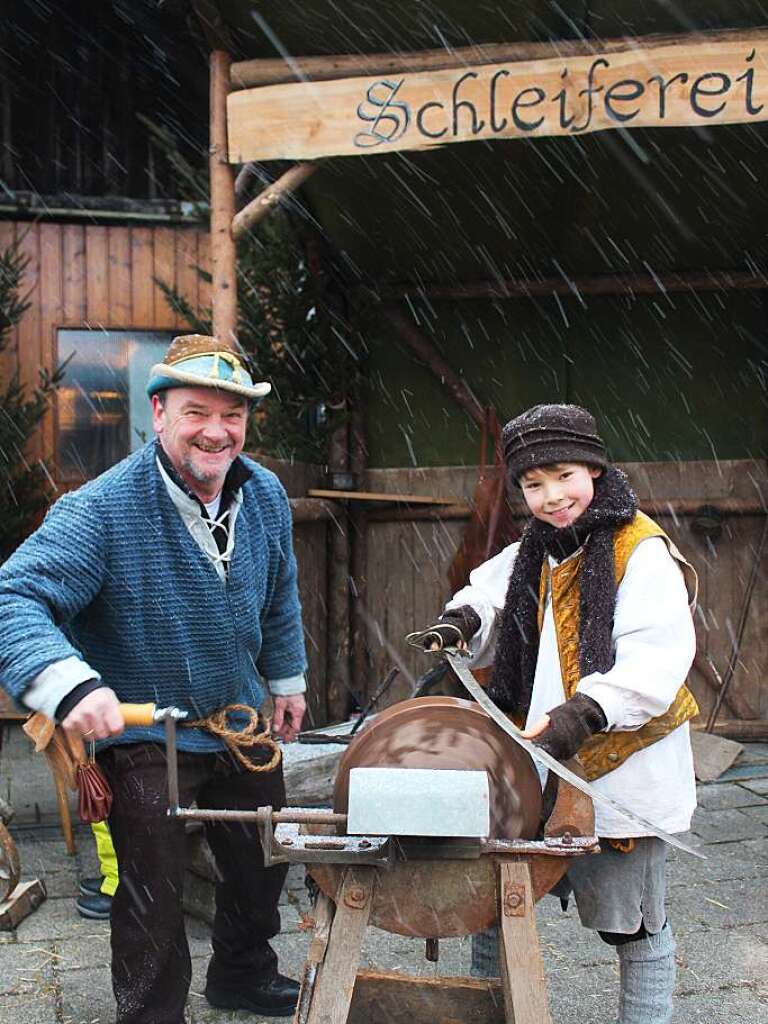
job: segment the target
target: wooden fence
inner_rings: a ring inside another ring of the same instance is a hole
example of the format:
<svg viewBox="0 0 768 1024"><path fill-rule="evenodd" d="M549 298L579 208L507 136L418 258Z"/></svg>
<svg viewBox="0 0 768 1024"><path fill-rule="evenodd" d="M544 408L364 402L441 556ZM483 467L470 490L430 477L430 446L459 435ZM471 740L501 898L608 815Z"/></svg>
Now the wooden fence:
<svg viewBox="0 0 768 1024"><path fill-rule="evenodd" d="M705 718L715 699L715 673L725 674L742 617L744 621L743 640L730 691L720 716L725 721L752 720L752 735L768 730L768 704L768 576L764 561L756 564L768 503L768 471L762 461L639 463L625 465L642 505L647 507L698 570L701 591L695 619L700 653L690 679ZM449 509L449 518L422 519L424 511L408 513L400 504L376 505L367 520L364 592L365 647L364 678L351 678L351 688L363 696L369 695L393 665L401 671L384 704L407 697L415 680L430 664L426 658L403 644L405 633L430 623L450 594L446 573L467 522L460 508ZM328 638L327 538L329 529L345 529L345 501L325 502L336 510L333 519L306 520L306 507L296 518L296 543L309 652L313 716L321 722L328 709L329 650L337 650L338 638ZM396 494L416 494L455 499L457 505L470 503L477 477L476 467L442 467L422 469L377 469L366 472L365 490ZM285 474L279 464L273 464L295 500L305 495L307 482L321 479L317 467L289 467ZM706 536L699 530L713 521L699 509L719 506L726 510L719 537ZM753 570L756 577L750 603L745 609L745 597ZM750 736L750 726L735 728L736 733ZM306 502L294 503L300 511Z"/></svg>

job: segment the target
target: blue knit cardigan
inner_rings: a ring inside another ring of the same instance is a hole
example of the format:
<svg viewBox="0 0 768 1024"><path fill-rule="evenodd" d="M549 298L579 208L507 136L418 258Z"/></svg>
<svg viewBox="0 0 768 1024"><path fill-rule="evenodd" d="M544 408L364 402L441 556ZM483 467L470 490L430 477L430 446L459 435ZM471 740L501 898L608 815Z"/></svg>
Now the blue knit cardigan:
<svg viewBox="0 0 768 1024"><path fill-rule="evenodd" d="M18 700L43 668L73 655L83 658L124 701L178 706L198 718L233 702L259 707L264 697L260 678L283 679L305 672L306 662L292 542L291 512L285 492L274 474L250 460L243 460L253 475L242 487L243 501L236 523L236 541L226 583L222 582L179 516L157 468L154 443L150 443L93 481L57 500L40 528L0 568L0 685ZM221 742L200 729L180 729L178 748L200 752L221 749ZM163 739L162 727L127 729L116 742Z"/></svg>

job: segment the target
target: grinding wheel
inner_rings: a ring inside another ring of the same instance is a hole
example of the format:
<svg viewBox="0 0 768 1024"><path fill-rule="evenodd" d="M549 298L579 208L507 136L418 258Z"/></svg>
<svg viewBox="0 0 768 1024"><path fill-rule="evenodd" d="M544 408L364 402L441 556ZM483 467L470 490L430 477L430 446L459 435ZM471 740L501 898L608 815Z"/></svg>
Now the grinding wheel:
<svg viewBox="0 0 768 1024"><path fill-rule="evenodd" d="M348 808L349 772L355 767L383 767L487 770L489 783L491 824L491 838L534 838L539 828L541 812L541 788L537 772L529 755L495 725L476 703L455 697L435 696L414 699L395 704L376 717L347 748L339 764L334 793L334 810L345 814Z"/></svg>
<svg viewBox="0 0 768 1024"><path fill-rule="evenodd" d="M373 766L427 768L486 769L489 779L492 838L534 838L540 825L541 791L536 770L529 755L502 732L476 703L453 697L426 697L398 703L377 716L348 747L340 762L334 796L334 810L347 811L349 773L353 767ZM439 860L398 862L391 870L379 872L371 909L371 924L390 932L424 938L461 936L481 930L497 920L496 869L493 857L485 856L472 860ZM342 866L314 864L308 869L323 891L334 899L344 870ZM546 864L547 886L536 886L536 864L532 864L537 899L566 871L566 862Z"/></svg>

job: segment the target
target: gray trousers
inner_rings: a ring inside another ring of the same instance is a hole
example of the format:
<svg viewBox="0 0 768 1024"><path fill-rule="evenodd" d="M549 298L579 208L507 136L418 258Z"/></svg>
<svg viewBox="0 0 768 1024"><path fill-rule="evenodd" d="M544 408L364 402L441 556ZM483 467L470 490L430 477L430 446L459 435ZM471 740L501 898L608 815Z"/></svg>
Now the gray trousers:
<svg viewBox="0 0 768 1024"><path fill-rule="evenodd" d="M602 854L575 859L564 881L554 891L554 895L574 894L582 926L616 936L634 936L642 926L648 934L617 946L620 968L619 1024L668 1024L672 1019L672 997L675 980L674 940L664 910L666 879L666 844L652 836L639 839L632 853L620 853L604 842ZM471 973L473 977L498 977L500 973L498 928L494 927L473 936L472 945Z"/></svg>

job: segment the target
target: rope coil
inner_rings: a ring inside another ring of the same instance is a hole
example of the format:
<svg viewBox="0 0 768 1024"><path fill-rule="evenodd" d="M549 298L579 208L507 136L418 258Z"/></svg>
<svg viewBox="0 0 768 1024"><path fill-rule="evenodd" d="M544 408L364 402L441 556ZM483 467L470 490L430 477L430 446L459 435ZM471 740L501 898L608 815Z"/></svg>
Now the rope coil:
<svg viewBox="0 0 768 1024"><path fill-rule="evenodd" d="M274 770L281 761L282 753L279 745L271 736L269 720L263 720L262 732L257 731L260 727L260 717L258 712L250 706L242 704L232 704L218 710L205 718L179 723L184 727L196 727L204 729L222 740L230 753L249 772L265 772ZM272 750L272 757L268 762L262 765L255 764L244 755L243 750L252 748L258 745L264 746ZM231 729L228 722L228 714L240 711L249 717L248 723L240 730Z"/></svg>

